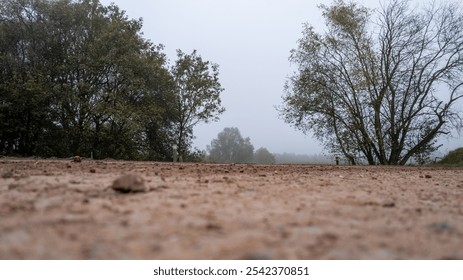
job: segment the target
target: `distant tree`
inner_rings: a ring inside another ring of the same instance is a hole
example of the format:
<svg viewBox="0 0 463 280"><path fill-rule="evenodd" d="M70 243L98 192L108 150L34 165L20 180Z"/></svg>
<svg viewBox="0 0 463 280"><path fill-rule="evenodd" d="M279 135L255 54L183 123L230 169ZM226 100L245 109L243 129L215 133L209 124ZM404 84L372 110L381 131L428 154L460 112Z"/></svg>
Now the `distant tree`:
<svg viewBox="0 0 463 280"><path fill-rule="evenodd" d="M175 122L176 132L175 139L179 154L185 158L187 157L188 150L191 145L191 141L193 138L193 130L194 126L201 122L205 123L218 120L218 116L224 112L225 108L221 106L221 101L220 94L223 90L219 81L219 74L218 65L204 60L197 54L196 50L190 54L186 54L179 50L177 52L177 59L171 70L171 72L175 86L176 102L176 124Z"/></svg>
<svg viewBox="0 0 463 280"><path fill-rule="evenodd" d="M276 163L281 164L299 164L303 163L322 164L333 163L334 158L326 156L322 154L316 154L308 155L300 154L288 153L284 153L282 154L275 154L276 162Z"/></svg>
<svg viewBox="0 0 463 280"><path fill-rule="evenodd" d="M370 164L404 165L411 157L428 154L436 148L435 139L442 134L448 134L454 128L462 127L463 113L456 103L463 98L463 15L461 3L433 2L424 9L410 9L408 0L392 0L376 13L352 2L347 3L341 0L335 0L332 6L321 6L327 25L326 33L318 34L311 25L306 25L297 49L292 51L290 60L298 66L298 71L287 83L282 115L286 121L305 132L311 131L332 153L341 153L354 165L361 156Z"/></svg>
<svg viewBox="0 0 463 280"><path fill-rule="evenodd" d="M230 127L232 128L226 128L221 132L218 135L216 139L212 140L211 144L208 148L209 156L209 161L213 162L222 163L251 163L253 160L253 156L254 148L250 141L250 138L243 138L238 128Z"/></svg>
<svg viewBox="0 0 463 280"><path fill-rule="evenodd" d="M255 163L264 164L275 164L276 162L275 156L269 152L266 148L260 148L256 150L254 154L254 161Z"/></svg>
<svg viewBox="0 0 463 280"><path fill-rule="evenodd" d="M447 164L463 166L463 147L461 147L451 151L446 155L444 157L439 163L442 164Z"/></svg>

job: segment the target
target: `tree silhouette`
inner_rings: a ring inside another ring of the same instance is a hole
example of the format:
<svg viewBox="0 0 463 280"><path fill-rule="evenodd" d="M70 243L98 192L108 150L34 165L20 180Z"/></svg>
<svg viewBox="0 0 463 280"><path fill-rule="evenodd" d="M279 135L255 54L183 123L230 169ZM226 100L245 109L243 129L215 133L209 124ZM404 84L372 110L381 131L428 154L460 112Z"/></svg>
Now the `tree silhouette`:
<svg viewBox="0 0 463 280"><path fill-rule="evenodd" d="M321 6L327 26L326 34L318 34L311 25L306 25L297 49L292 51L290 60L298 66L298 70L287 83L284 104L279 110L285 121L305 132L312 132L333 153L342 154L354 165L360 157L371 163L403 165L412 157L427 154L436 149L436 138L462 126L463 114L457 103L463 96L463 12L460 4L432 3L423 9L410 9L408 0L393 0L376 13L352 2L347 3L341 0L336 0L332 6Z"/></svg>
<svg viewBox="0 0 463 280"><path fill-rule="evenodd" d="M208 148L209 156L209 161L213 162L222 163L249 163L253 161L253 154L254 148L250 141L250 138L243 138L238 128L230 127L232 128L226 128L218 134L217 138L212 140L211 144Z"/></svg>

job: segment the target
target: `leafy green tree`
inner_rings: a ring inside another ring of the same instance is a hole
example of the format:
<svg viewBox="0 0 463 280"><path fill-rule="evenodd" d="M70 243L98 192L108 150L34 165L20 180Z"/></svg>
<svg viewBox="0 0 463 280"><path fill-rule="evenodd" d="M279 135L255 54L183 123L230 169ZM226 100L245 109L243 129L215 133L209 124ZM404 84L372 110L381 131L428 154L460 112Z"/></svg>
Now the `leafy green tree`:
<svg viewBox="0 0 463 280"><path fill-rule="evenodd" d="M26 1L19 2L13 1L2 1L0 12L0 126L1 135L0 149L12 154L32 155L37 147L36 142L41 136L43 128L52 124L45 109L50 102L51 94L45 90L49 88L46 72L47 68L46 61L47 52L46 50L48 35L46 31L46 23L35 11L37 3Z"/></svg>
<svg viewBox="0 0 463 280"><path fill-rule="evenodd" d="M209 161L213 162L222 163L251 163L253 160L253 156L254 148L250 141L250 138L243 138L238 128L230 127L232 128L226 128L218 134L217 138L212 140L211 144L208 148L209 156Z"/></svg>
<svg viewBox="0 0 463 280"><path fill-rule="evenodd" d="M176 102L176 134L175 139L179 154L185 158L187 157L188 150L191 145L191 141L193 138L193 130L194 126L200 123L205 123L218 120L218 115L222 114L225 110L221 105L221 101L220 94L223 90L218 78L219 74L218 65L204 60L194 51L190 54L186 54L179 50L177 52L177 59L171 70L175 86Z"/></svg>
<svg viewBox="0 0 463 280"><path fill-rule="evenodd" d="M418 154L426 154L434 150L437 137L462 126L463 113L456 105L463 97L463 14L461 5L446 3L438 4L433 2L424 9L410 9L408 0L393 0L376 13L354 3L337 0L330 6L321 6L327 27L324 34L317 33L311 25L306 25L297 49L292 51L290 60L298 66L298 70L287 82L283 108L279 110L286 121L304 132L312 132L331 152L343 154L354 165L360 157L371 163L402 165Z"/></svg>
<svg viewBox="0 0 463 280"><path fill-rule="evenodd" d="M96 0L60 0L56 1L38 0L4 0L0 10L0 152L7 154L53 156L88 155L93 154L95 158L147 159L166 160L170 158L177 114L177 105L173 79L169 71L161 46L156 46L141 36L142 20L130 20L116 5L103 6Z"/></svg>
<svg viewBox="0 0 463 280"><path fill-rule="evenodd" d="M131 20L115 5L104 7L93 2L77 5L74 18L84 20L76 26L74 20L70 22L71 32L75 37L71 39L71 45L66 47L63 58L73 62L56 74L59 81L57 98L58 120L65 130L71 132L64 135L70 144L69 150L73 154L93 154L97 158L109 157L127 159L138 159L143 157L143 137L142 132L153 118L159 118L167 99L164 80L169 76L164 66L165 58L158 47L153 46L139 35L142 25L141 20ZM92 17L85 17L88 13Z"/></svg>
<svg viewBox="0 0 463 280"><path fill-rule="evenodd" d="M254 161L255 163L264 164L275 164L276 162L275 156L269 152L266 148L260 148L256 150L254 154Z"/></svg>

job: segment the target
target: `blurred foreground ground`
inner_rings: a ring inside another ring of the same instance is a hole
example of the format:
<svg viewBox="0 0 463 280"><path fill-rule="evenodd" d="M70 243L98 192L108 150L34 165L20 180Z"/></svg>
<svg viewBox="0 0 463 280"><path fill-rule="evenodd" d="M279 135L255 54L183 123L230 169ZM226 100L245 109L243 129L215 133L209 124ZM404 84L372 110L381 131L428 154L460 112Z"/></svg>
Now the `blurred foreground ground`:
<svg viewBox="0 0 463 280"><path fill-rule="evenodd" d="M224 165L83 160L79 163L68 160L43 160L0 158L0 259L463 259L463 169L451 169L402 167L350 167L298 165ZM143 177L149 191L141 193L119 193L110 188L114 180L124 173L132 173Z"/></svg>

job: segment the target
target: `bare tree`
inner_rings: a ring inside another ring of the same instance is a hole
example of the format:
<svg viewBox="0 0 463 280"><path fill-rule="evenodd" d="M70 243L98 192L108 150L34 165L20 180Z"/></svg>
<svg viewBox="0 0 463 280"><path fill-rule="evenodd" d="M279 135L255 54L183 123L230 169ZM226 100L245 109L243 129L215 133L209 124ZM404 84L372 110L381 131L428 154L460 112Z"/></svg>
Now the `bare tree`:
<svg viewBox="0 0 463 280"><path fill-rule="evenodd" d="M298 48L292 51L290 60L298 66L298 70L287 83L284 104L280 111L285 120L305 132L310 131L334 153L341 153L354 165L360 157L366 159L369 164L404 164L412 157L436 149L436 137L462 127L462 111L456 104L463 96L463 13L460 5L447 3L439 5L434 3L419 9L412 9L407 0L394 0L382 6L381 10L375 13L354 3L335 0L332 6L321 6L327 25L326 33L320 35L309 25L305 26Z"/></svg>

